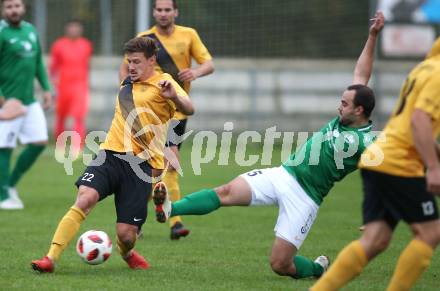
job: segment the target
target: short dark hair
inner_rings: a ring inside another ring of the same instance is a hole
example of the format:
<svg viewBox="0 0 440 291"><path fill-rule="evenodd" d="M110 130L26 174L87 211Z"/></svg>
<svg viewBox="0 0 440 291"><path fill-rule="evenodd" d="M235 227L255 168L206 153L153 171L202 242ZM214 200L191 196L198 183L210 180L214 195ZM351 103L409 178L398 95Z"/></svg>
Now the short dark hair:
<svg viewBox="0 0 440 291"><path fill-rule="evenodd" d="M124 53L127 54L127 53L142 52L147 59L157 54L158 49L155 42L152 38L148 37L136 37L132 39L125 43L124 48Z"/></svg>
<svg viewBox="0 0 440 291"><path fill-rule="evenodd" d="M177 0L172 0L173 4L173 9L177 9L178 8L177 5ZM157 8L156 7L156 1L158 0L154 0L153 3L153 9Z"/></svg>
<svg viewBox="0 0 440 291"><path fill-rule="evenodd" d="M355 92L354 101L353 99L354 106L362 106L364 111L363 110L364 117L369 118L375 106L375 96L373 90L367 86L360 84L355 84L347 87L347 90L354 90Z"/></svg>
<svg viewBox="0 0 440 291"><path fill-rule="evenodd" d="M11 0L1 0L1 4L4 4L2 3L6 2ZM21 0L21 1L23 4L24 6L26 4L24 0Z"/></svg>

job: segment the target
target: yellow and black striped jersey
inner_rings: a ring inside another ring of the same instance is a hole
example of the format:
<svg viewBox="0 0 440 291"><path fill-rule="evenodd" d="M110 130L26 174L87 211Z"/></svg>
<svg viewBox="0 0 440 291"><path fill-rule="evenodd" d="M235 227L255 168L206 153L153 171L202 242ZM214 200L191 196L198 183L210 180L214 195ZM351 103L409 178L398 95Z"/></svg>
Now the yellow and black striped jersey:
<svg viewBox="0 0 440 291"><path fill-rule="evenodd" d="M191 68L191 63L193 58L199 65L213 58L201 40L195 29L183 26L175 25L175 28L171 35L161 35L155 26L148 30L140 33L136 36L147 36L155 39L159 49L157 56L157 63L155 68L158 72L170 74L181 86L188 94L190 90L190 82L180 82L177 77L177 73L182 70L187 68ZM176 112L175 119L183 119L187 117L180 112Z"/></svg>
<svg viewBox="0 0 440 291"><path fill-rule="evenodd" d="M164 169L163 149L165 145L168 127L168 123L175 113L176 108L174 103L170 100L165 98L160 95L160 88L158 84L160 80L170 80L179 96L186 97L188 96L184 90L177 84L169 74L164 73L162 74L156 72L147 81L133 82L128 78L122 82L116 103L115 112L110 129L107 135L105 142L99 148L124 153L131 152L141 158L147 160L152 167L158 169Z"/></svg>
<svg viewBox="0 0 440 291"><path fill-rule="evenodd" d="M436 137L440 134L440 37L433 47L428 57L411 71L406 80L400 92L399 100L395 109L384 130L375 142L366 149L358 167L394 175L408 177L417 177L424 176L424 165L415 147L414 141L412 133L411 122L412 115L415 109L420 109L429 114L432 119L433 136ZM383 154L383 161L377 165L366 162L380 156L380 150Z"/></svg>

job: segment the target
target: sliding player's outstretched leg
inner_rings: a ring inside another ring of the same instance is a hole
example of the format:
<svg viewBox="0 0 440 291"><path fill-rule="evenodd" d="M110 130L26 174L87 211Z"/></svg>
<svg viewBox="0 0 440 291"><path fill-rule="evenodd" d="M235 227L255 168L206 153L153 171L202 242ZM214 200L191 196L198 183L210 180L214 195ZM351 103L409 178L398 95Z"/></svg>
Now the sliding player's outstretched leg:
<svg viewBox="0 0 440 291"><path fill-rule="evenodd" d="M330 260L328 256L324 255L320 255L314 260L314 264L315 263L321 266L323 271L321 274L316 275L314 276L318 278L321 277L323 273L327 271L330 265Z"/></svg>
<svg viewBox="0 0 440 291"><path fill-rule="evenodd" d="M153 200L155 205L156 217L157 221L164 222L170 217L182 215L204 215L212 212L223 206L246 206L250 204L252 194L248 184L242 177L238 177L230 182L214 189L203 189L185 196L184 198L178 201L171 203L169 197L167 189L163 182L157 183L153 191Z"/></svg>

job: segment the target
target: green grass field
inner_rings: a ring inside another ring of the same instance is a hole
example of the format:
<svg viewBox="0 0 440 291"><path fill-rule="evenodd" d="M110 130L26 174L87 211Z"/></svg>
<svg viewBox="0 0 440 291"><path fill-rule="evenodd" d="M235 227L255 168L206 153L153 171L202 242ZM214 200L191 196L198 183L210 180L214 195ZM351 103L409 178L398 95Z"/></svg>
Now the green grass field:
<svg viewBox="0 0 440 291"><path fill-rule="evenodd" d="M90 266L81 262L74 248L77 239L71 243L58 263L54 274L38 274L31 270L30 261L46 254L53 232L59 220L74 201L76 190L72 184L85 168L82 163L75 163L73 176L66 175L62 165L54 161L53 148L49 148L19 185L18 189L25 204L24 211L0 211L1 262L0 273L0 290L305 290L314 283L314 279L298 280L279 276L272 272L268 263L278 209L274 207L238 207L221 209L207 216L188 216L183 220L193 233L178 242L169 240L169 227L156 222L150 205L150 214L144 229L145 238L137 243L136 249L147 258L151 265L149 271L130 270L115 249L108 262L98 266ZM355 172L335 187L321 208L319 216L299 254L313 258L324 253L333 259L344 245L359 236L358 228L361 222L361 194L359 174ZM362 275L343 290L385 290L398 256L410 238L410 232L406 225L402 224L398 227L390 249L371 263L364 271ZM202 176L193 176L189 163L185 165L185 175L181 181L183 193L189 193L198 189L217 186L250 169L239 167L230 158L231 166L218 166L216 158L212 163L202 166ZM98 205L82 226L79 234L90 229L98 229L106 231L115 240L115 213L112 198L108 199ZM440 258L437 250L431 265L416 285L414 290L439 290L440 268ZM189 160L191 148L183 146L182 160Z"/></svg>

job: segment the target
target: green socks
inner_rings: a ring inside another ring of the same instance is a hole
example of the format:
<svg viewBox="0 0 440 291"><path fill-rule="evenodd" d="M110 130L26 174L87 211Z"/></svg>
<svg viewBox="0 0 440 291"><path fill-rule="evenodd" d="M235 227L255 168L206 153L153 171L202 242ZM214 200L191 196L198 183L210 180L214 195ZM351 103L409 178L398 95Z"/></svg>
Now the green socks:
<svg viewBox="0 0 440 291"><path fill-rule="evenodd" d="M211 189L206 189L190 194L186 196L182 199L173 203L172 208L171 216L186 215L202 215L207 214L217 209L221 206L220 200L217 195L215 191Z"/></svg>
<svg viewBox="0 0 440 291"><path fill-rule="evenodd" d="M10 162L12 153L12 149L10 148L0 148L0 201L2 201L8 198L9 174Z"/></svg>
<svg viewBox="0 0 440 291"><path fill-rule="evenodd" d="M18 158L14 169L11 175L9 183L10 187L15 187L19 180L22 176L33 164L39 155L41 154L45 147L45 145L37 145L29 144L21 153Z"/></svg>
<svg viewBox="0 0 440 291"><path fill-rule="evenodd" d="M295 256L293 260L294 264L296 268L296 273L295 278L298 279L310 277L314 276L315 277L320 277L323 273L324 271L322 267L318 264L307 258L300 256Z"/></svg>

